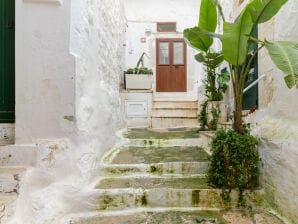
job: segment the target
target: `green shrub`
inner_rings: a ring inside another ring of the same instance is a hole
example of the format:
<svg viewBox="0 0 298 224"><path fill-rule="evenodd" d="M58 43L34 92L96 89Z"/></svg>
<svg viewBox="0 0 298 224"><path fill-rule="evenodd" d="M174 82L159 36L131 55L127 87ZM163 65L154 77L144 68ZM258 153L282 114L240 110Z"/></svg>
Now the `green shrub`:
<svg viewBox="0 0 298 224"><path fill-rule="evenodd" d="M259 177L260 173L259 166L259 155L257 149L258 142L248 131L243 134L239 134L233 130L228 130L218 129L212 142L212 154L210 158L210 166L208 172L208 179L210 184L214 187L222 188L224 192L230 193L232 189L236 189L240 191L239 204L243 204L243 189L255 189L259 184ZM222 196L226 198L227 194Z"/></svg>
<svg viewBox="0 0 298 224"><path fill-rule="evenodd" d="M129 68L126 72L125 70L125 74L145 74L152 75L153 73L152 69L148 69L147 67L139 67L141 68L135 67L137 68Z"/></svg>

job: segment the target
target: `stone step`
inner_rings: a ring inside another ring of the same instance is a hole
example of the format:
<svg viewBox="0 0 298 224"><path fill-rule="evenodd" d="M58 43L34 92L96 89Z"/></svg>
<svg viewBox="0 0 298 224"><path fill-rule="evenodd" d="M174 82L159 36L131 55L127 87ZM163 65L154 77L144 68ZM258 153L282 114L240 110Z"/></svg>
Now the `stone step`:
<svg viewBox="0 0 298 224"><path fill-rule="evenodd" d="M203 161L208 161L208 155L204 149L200 147L196 146L182 146L160 147L145 147L125 146L127 147L122 147L118 149L110 159L109 163L116 164L149 164L156 163L179 162L187 162L194 161L198 162Z"/></svg>
<svg viewBox="0 0 298 224"><path fill-rule="evenodd" d="M123 210L123 212L113 211L108 213L100 213L96 212L85 214L76 214L72 215L73 217L64 219L64 223L81 224L146 224L208 224L212 224L223 223L222 215L220 211L212 210L199 210L198 208L186 210L177 208L173 209L161 208L156 209L146 209L146 212L142 209L131 209Z"/></svg>
<svg viewBox="0 0 298 224"><path fill-rule="evenodd" d="M184 108L191 109L189 108L197 109L198 107L198 101L153 101L152 109L153 108L174 108L178 109L180 108Z"/></svg>
<svg viewBox="0 0 298 224"><path fill-rule="evenodd" d="M198 138L200 137L199 130L198 128L189 128L191 129L185 128L180 128L178 129L162 129L158 130L146 129L131 129L123 133L123 137L130 139L151 139L156 140L161 139L165 140L172 139L181 139Z"/></svg>
<svg viewBox="0 0 298 224"><path fill-rule="evenodd" d="M147 174L149 175L142 175L138 176L136 175L132 175L112 177L102 178L96 186L97 189L111 189L132 188L150 189L155 188L162 188L191 189L210 188L207 182L206 178L199 176L185 176L177 178L160 177L155 175Z"/></svg>
<svg viewBox="0 0 298 224"><path fill-rule="evenodd" d="M14 207L14 202L16 201L17 197L17 193L0 193L0 223L6 223L6 221L10 219L14 213L15 208Z"/></svg>
<svg viewBox="0 0 298 224"><path fill-rule="evenodd" d="M69 215L69 217L65 217L61 223L84 224L156 224L229 224L249 224L253 223L258 224L284 224L285 222L275 215L265 210L258 210L252 217L249 211L244 209L237 209L221 211L215 210L204 210L196 208L191 209L191 208L184 209L180 208L146 208L145 211L142 207L138 209L128 209L121 211L95 212L76 214Z"/></svg>
<svg viewBox="0 0 298 224"><path fill-rule="evenodd" d="M34 166L36 163L36 145L10 145L6 146L0 146L0 166Z"/></svg>
<svg viewBox="0 0 298 224"><path fill-rule="evenodd" d="M27 168L21 167L0 167L0 193L9 193L16 192L16 194L19 190L19 183L23 174L25 173L26 169Z"/></svg>
<svg viewBox="0 0 298 224"><path fill-rule="evenodd" d="M199 126L197 117L196 116L194 117L187 117L189 118L183 117L152 117L152 128L155 129L166 128L170 128L193 127L197 127Z"/></svg>
<svg viewBox="0 0 298 224"><path fill-rule="evenodd" d="M197 188L193 189L189 188L174 188L166 187L168 188L159 187L161 188L141 189L133 189L129 188L119 189L104 189L98 190L94 196L95 201L93 202L96 206L96 209L100 211L105 210L119 210L131 208L161 208L159 207L168 208L174 207L179 208L190 208L213 209L221 209L235 207L237 206L238 198L238 194L235 190L231 194L231 201L227 202L224 201L221 195L222 191L219 189L213 189Z"/></svg>
<svg viewBox="0 0 298 224"><path fill-rule="evenodd" d="M174 162L164 163L142 164L113 164L105 165L103 169L107 175L118 175L120 174L125 175L134 174L139 175L149 173L156 175L166 176L187 175L203 175L207 173L209 162L207 161L201 162Z"/></svg>
<svg viewBox="0 0 298 224"><path fill-rule="evenodd" d="M153 108L152 111L152 115L150 115L154 118L159 118L157 117L163 118L178 117L193 118L197 118L197 116L198 110L195 108L186 108L182 109L172 108Z"/></svg>

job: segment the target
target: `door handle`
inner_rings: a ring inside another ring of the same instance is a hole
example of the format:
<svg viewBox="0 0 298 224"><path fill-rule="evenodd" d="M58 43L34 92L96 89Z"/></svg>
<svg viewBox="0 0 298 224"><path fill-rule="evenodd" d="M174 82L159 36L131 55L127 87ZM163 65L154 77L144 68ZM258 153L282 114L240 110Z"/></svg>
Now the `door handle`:
<svg viewBox="0 0 298 224"><path fill-rule="evenodd" d="M175 69L178 69L180 67L177 65L175 65Z"/></svg>

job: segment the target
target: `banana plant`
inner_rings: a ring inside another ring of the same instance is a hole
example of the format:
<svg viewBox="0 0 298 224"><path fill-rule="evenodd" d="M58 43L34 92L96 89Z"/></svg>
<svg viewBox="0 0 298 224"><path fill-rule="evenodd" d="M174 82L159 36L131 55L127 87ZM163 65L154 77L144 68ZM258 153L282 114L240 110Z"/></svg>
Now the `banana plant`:
<svg viewBox="0 0 298 224"><path fill-rule="evenodd" d="M213 42L214 38L218 38L222 43L222 50L224 59L228 62L233 86L234 98L234 130L241 134L243 133L242 112L243 92L245 81L250 71L250 68L259 51L265 48L267 49L271 58L274 63L285 75L285 82L288 88L292 88L298 80L298 42L292 42L279 41L275 42L266 40L260 40L253 37L253 32L255 28L259 24L266 22L276 15L282 7L289 0L250 0L243 9L237 21L231 22L226 22L222 12L222 8L217 0L202 0L201 5L199 21L198 26L184 30L184 37L187 44L196 49L203 51L208 51ZM222 34L215 33L217 23L218 13L223 21ZM215 8L216 20L210 18L214 13ZM258 47L254 49L250 46L257 43Z"/></svg>

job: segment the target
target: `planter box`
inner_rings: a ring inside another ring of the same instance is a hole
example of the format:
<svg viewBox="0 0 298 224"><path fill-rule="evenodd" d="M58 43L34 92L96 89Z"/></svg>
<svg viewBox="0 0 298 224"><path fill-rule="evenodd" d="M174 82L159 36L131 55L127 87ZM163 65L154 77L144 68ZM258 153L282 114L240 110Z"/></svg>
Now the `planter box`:
<svg viewBox="0 0 298 224"><path fill-rule="evenodd" d="M210 122L212 119L212 114L211 112L213 108L215 108L219 111L220 111L218 123L223 123L227 122L227 110L228 106L222 101L209 101L207 107L207 123L211 123Z"/></svg>
<svg viewBox="0 0 298 224"><path fill-rule="evenodd" d="M152 88L153 76L154 75L134 74L125 74L125 85L126 89L147 90L145 89L149 90Z"/></svg>

